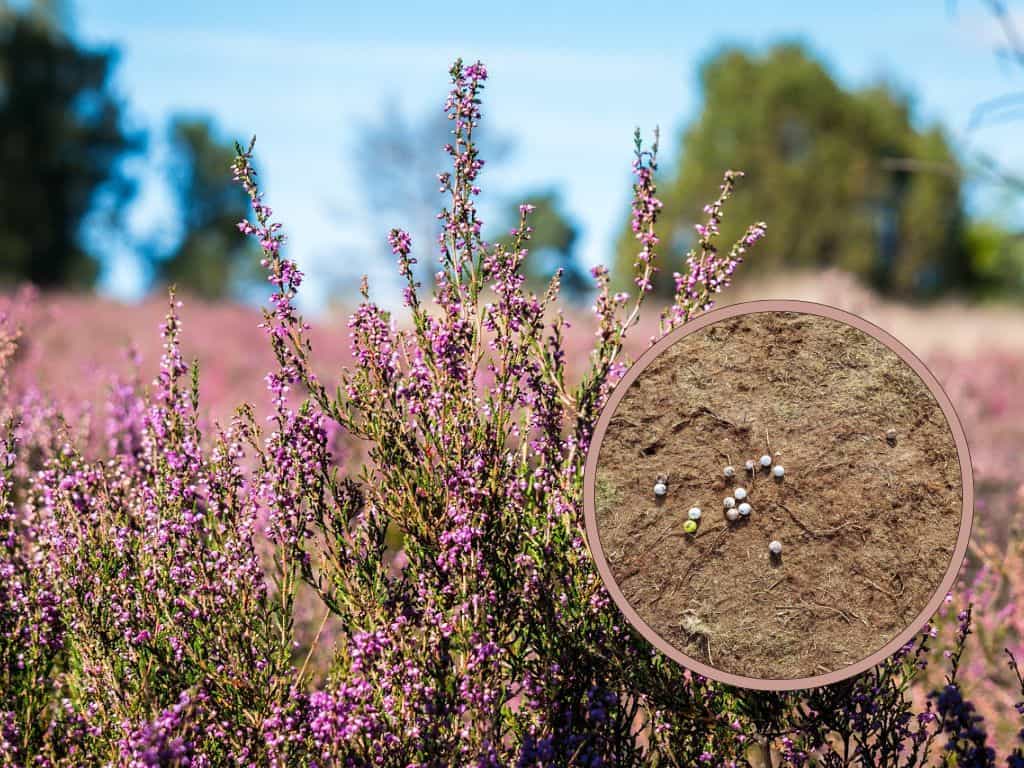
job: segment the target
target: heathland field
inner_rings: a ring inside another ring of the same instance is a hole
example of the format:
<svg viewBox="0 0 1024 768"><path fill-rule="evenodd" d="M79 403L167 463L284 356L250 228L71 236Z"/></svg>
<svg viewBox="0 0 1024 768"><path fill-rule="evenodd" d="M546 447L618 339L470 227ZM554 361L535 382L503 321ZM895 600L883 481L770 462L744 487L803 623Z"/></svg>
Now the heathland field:
<svg viewBox="0 0 1024 768"><path fill-rule="evenodd" d="M1024 310L1007 306L980 306L954 302L914 306L883 300L841 273L795 275L757 284L756 291L738 286L722 294L720 304L762 298L793 298L824 302L857 313L899 337L932 368L956 406L970 443L978 493L972 550L953 599L953 607L973 602L974 631L968 642L959 677L999 744L1009 749L1018 728L1014 707L1020 688L1004 661L1003 650L1024 651L1024 614L1013 608L1024 600L1024 533L1018 521L1024 498L1024 370ZM10 379L20 391L37 391L40 398L54 397L68 415L73 428L101 436L112 417L105 404L116 379L127 381L137 374L145 385L156 375L162 350L159 328L167 309L166 298L158 296L134 305L74 294L25 295L5 299L22 331ZM210 303L184 296L180 316L183 359L199 361L201 417L207 423L228 421L238 404L251 403L261 415L272 412L263 376L275 366L257 308ZM317 318L310 329L317 372L328 382L352 361L346 313L340 311ZM299 589L295 607L296 637L305 648L315 644L308 667L318 676L330 666L335 618L325 621L310 591ZM565 339L569 375L572 379L595 330L590 314L578 309ZM339 429L334 437L339 456L351 458L364 452ZM655 327L649 322L636 328L627 346L634 353L645 346ZM941 684L941 672L915 684L915 697L924 702L928 686ZM390 556L400 566L406 555L396 550L402 540L392 535ZM942 631L951 631L949 616L938 623ZM265 552L265 568L272 570L271 554Z"/></svg>

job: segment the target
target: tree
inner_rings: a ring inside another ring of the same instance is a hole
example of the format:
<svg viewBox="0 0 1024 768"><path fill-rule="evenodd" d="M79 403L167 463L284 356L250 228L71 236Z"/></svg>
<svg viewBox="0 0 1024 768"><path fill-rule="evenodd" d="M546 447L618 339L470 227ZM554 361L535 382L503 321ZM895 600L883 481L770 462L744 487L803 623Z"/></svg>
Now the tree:
<svg viewBox="0 0 1024 768"><path fill-rule="evenodd" d="M519 224L520 204L529 204L533 209L529 215L529 223L533 230L528 245L531 255L522 265L528 283L534 290L544 290L557 269L563 269L561 285L569 300L580 300L590 288L590 283L577 260L576 248L580 232L578 225L564 213L563 204L559 190L551 188L525 194L519 202L509 206L502 220L508 230ZM508 245L512 238L506 234L498 240Z"/></svg>
<svg viewBox="0 0 1024 768"><path fill-rule="evenodd" d="M1024 295L1024 236L1019 232L1010 230L1000 221L989 219L972 220L967 228L967 242L973 268L978 275L980 289L989 295Z"/></svg>
<svg viewBox="0 0 1024 768"><path fill-rule="evenodd" d="M134 186L121 169L124 156L142 149L142 136L124 129L122 107L111 91L110 77L117 58L114 50L85 50L77 46L52 20L45 6L16 13L0 6L0 168L0 282L30 281L44 287L91 285L98 272L98 262L82 243L83 224L90 215L104 213L115 219L134 193Z"/></svg>
<svg viewBox="0 0 1024 768"><path fill-rule="evenodd" d="M747 174L735 197L731 217L723 225L723 238L735 239L755 211L770 224L771 237L751 267L762 271L783 266L809 268L835 266L854 272L884 291L905 296L927 296L971 281L963 249L964 216L959 173L923 174L886 164L893 158L954 169L957 161L941 128L915 129L910 100L886 84L851 92L840 87L821 64L799 45L783 44L758 57L737 49L724 49L704 64L699 75L705 103L699 118L682 133L679 165L662 182L665 208L658 234L671 252L685 251L695 239L692 214L720 182L722 171L734 166ZM617 275L628 275L636 247L625 232L618 248ZM656 287L662 293L671 291L673 264L663 265Z"/></svg>
<svg viewBox="0 0 1024 768"><path fill-rule="evenodd" d="M968 180L977 180L1000 192L1003 214L994 219L975 220L968 225L967 246L972 267L979 277L979 287L987 294L1021 296L1024 292L1024 235L1018 222L1012 219L1015 212L1019 214L1020 203L1024 196L1024 175L1006 168L1000 161L987 153L974 151L965 170ZM1007 4L1001 0L983 0L982 5L986 7L1001 34L1001 40L993 49L999 62L1014 67L1018 75L1024 73L1024 39ZM1019 89L984 99L973 109L967 130L968 134L984 125L1020 120L1024 113L1024 91ZM950 9L955 10L957 3L951 2Z"/></svg>
<svg viewBox="0 0 1024 768"><path fill-rule="evenodd" d="M160 278L207 298L220 298L240 287L250 273L252 249L239 235L237 223L248 216L248 201L244 192L233 182L228 170L234 157L233 144L218 139L211 119L179 116L172 120L169 131L172 150L171 181L177 201L178 219L183 228L179 243L171 254L161 257L156 264Z"/></svg>
<svg viewBox="0 0 1024 768"><path fill-rule="evenodd" d="M370 225L382 232L396 226L410 232L417 247L420 275L431 275L436 269L436 238L440 230L436 210L445 203L439 194L436 173L448 162L443 147L451 141L452 123L443 112L426 114L417 119L409 119L394 104L385 107L378 117L359 125L351 156L364 194L362 202ZM496 216L505 232L518 225L520 203L529 203L535 207L529 221L534 230L529 246L533 257L525 262L528 283L535 289L543 289L560 266L563 270L562 287L569 299L579 299L590 289L590 281L576 260L576 247L580 232L577 224L564 214L562 197L556 188L542 188L523 195L508 197L512 201ZM512 153L513 143L503 136L478 128L474 137L490 168L506 160Z"/></svg>
<svg viewBox="0 0 1024 768"><path fill-rule="evenodd" d="M444 203L438 189L437 172L448 163L443 147L451 141L452 123L442 111L428 113L417 118L409 118L393 104L388 104L375 119L360 123L350 151L358 179L358 188L363 192L362 211L375 231L386 232L393 227L404 229L414 238L421 275L431 275L436 268L436 238L440 231L437 216L438 207ZM475 138L487 160L489 168L502 162L513 152L510 140L482 128ZM381 245L390 260L390 249L382 238Z"/></svg>

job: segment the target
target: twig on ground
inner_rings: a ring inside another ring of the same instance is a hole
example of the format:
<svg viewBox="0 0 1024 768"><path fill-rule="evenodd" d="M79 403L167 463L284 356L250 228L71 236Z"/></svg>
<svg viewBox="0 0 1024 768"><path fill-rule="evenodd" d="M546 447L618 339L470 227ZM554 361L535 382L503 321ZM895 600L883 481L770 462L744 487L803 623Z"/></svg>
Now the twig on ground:
<svg viewBox="0 0 1024 768"><path fill-rule="evenodd" d="M828 538L836 534L849 526L854 525L854 521L848 521L836 527L820 531L815 531L802 522L785 504L778 503L779 507L784 510L797 525L808 534L816 538Z"/></svg>
<svg viewBox="0 0 1024 768"><path fill-rule="evenodd" d="M849 610L845 611L835 607L817 603L801 603L798 605L775 605L776 610L805 610L813 608L818 608L829 611L838 615L847 623L852 623L851 617L860 621L867 626L870 626L866 620Z"/></svg>

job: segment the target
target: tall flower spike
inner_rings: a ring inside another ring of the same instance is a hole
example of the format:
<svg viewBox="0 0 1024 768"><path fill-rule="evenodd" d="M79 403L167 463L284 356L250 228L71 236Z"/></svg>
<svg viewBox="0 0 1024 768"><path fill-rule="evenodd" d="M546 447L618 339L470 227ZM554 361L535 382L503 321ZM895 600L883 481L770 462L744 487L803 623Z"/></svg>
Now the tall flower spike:
<svg viewBox="0 0 1024 768"><path fill-rule="evenodd" d="M633 163L633 172L635 177L631 227L634 235L642 246L633 265L638 271L635 282L641 291L651 291L653 286L651 279L657 268L655 264L655 246L660 242L654 230L658 215L663 206L662 202L656 195L656 187L654 176L657 169L657 157L659 138L659 132L655 129L654 140L650 150L644 150L639 127L634 133L635 155Z"/></svg>
<svg viewBox="0 0 1024 768"><path fill-rule="evenodd" d="M685 273L673 272L675 291L673 304L664 310L661 317L661 329L663 334L684 323L696 314L712 308L714 295L720 292L731 284L733 274L743 261L745 253L766 235L766 223L758 222L749 226L744 234L731 248L726 256L721 256L715 244L718 234L725 204L734 192L737 180L743 176L742 172L730 170L725 173L718 198L703 209L708 219L695 227L698 234L698 243L696 248L687 253Z"/></svg>

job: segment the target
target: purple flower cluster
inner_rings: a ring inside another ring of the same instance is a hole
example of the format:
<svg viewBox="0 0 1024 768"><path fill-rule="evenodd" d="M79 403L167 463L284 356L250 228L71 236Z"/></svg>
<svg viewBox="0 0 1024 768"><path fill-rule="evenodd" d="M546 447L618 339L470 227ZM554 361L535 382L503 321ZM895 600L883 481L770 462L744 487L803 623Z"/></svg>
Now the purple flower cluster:
<svg viewBox="0 0 1024 768"><path fill-rule="evenodd" d="M19 719L9 730L21 743L6 738L9 756L20 755L27 765L105 764L115 752L124 765L223 765L218 755L253 756L262 748L261 728L252 713L285 695L292 680L290 618L273 600L256 546L261 472L246 459L244 446L256 429L243 412L230 426L203 436L198 425L198 372L181 357L178 305L173 296L163 329L164 353L148 393L126 383L114 387L104 429L110 454L87 458L84 445L55 425L50 444L31 446L15 441L16 430L8 430L5 464L25 470L19 481L13 470L2 479L4 547L0 625L13 618L12 630L4 633L0 653L15 652L0 690L0 707L9 721L7 691L13 688Z"/></svg>
<svg viewBox="0 0 1024 768"><path fill-rule="evenodd" d="M676 298L673 304L665 310L662 316L662 332L667 331L685 322L696 313L710 309L713 305L713 296L731 284L732 276L743 260L744 254L766 235L766 225L762 222L751 225L723 258L719 253L714 241L718 236L724 205L733 193L737 180L743 176L742 171L726 171L717 201L705 206L704 212L708 217L705 223L696 225L698 240L697 247L688 253L686 259L687 269L685 273L673 272Z"/></svg>
<svg viewBox="0 0 1024 768"><path fill-rule="evenodd" d="M183 692L176 703L160 712L155 718L133 727L126 723L126 734L119 743L121 763L129 768L153 768L157 766L185 765L195 768L210 765L210 760L204 756L195 754L195 746L189 739L187 735L195 726L195 713L192 706L193 699L188 692Z"/></svg>

